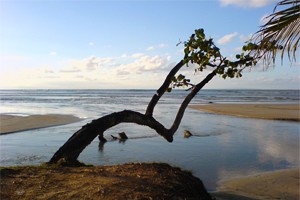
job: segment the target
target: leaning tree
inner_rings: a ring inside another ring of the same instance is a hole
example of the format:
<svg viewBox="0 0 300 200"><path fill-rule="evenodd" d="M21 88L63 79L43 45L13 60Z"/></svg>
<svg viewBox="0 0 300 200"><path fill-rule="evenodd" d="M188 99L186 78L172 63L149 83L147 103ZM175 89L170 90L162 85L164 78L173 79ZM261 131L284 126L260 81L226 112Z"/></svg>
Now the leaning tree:
<svg viewBox="0 0 300 200"><path fill-rule="evenodd" d="M203 29L196 30L184 44L184 57L169 73L166 77L163 83L153 96L149 103L145 113L142 113L130 110L125 110L107 115L88 123L72 135L62 147L54 154L49 163L55 163L62 161L69 163L77 163L77 159L81 152L98 136L101 141L107 141L104 137L104 132L108 129L121 123L134 123L152 128L169 142L173 142L173 134L177 131L186 108L190 102L201 89L211 80L218 75L224 78L238 78L242 76L242 72L245 68L253 66L261 59L270 63L275 60L278 50L282 50L281 57L282 60L284 52L287 51L290 61L296 61L296 52L299 46L300 26L299 0L282 0L275 7L273 13L268 17L269 21L265 24L243 48L242 54L237 54L234 59L227 58L221 54L220 50L215 44L212 38L206 38ZM165 92L170 92L172 88L184 86L190 87L190 91L184 99L178 110L177 114L173 123L170 128L167 128L153 117L154 109L158 102ZM196 72L206 69L209 71L208 75L200 82L196 84L191 84L189 79L177 72L185 65L189 67L194 66ZM283 7L283 9L278 11L278 7Z"/></svg>
<svg viewBox="0 0 300 200"><path fill-rule="evenodd" d="M100 140L105 141L104 132L110 128L122 123L133 123L145 126L155 130L160 135L165 138L168 142L172 142L174 133L176 132L180 124L181 120L188 105L198 92L211 80L218 75L225 79L226 78L238 78L242 76L243 69L253 66L257 63L257 58L250 55L251 50L255 49L257 47L254 43L249 43L245 45L241 54L237 54L233 60L222 55L220 50L215 44L212 38L206 38L203 29L198 29L190 37L187 41L183 43L184 47L184 58L176 64L166 77L163 83L153 96L148 105L145 113L142 113L130 110L125 110L112 113L95 120L85 125L71 136L64 145L60 147L50 160L50 164L62 161L69 163L78 162L77 159L81 152L98 136ZM184 99L178 110L177 114L173 123L170 128L167 128L153 117L153 113L156 106L160 99L166 92L170 92L174 88L183 86L189 87L189 92ZM201 82L194 84L191 83L190 79L186 78L183 74L179 74L179 70L184 66L193 67L196 72L206 69L210 72Z"/></svg>

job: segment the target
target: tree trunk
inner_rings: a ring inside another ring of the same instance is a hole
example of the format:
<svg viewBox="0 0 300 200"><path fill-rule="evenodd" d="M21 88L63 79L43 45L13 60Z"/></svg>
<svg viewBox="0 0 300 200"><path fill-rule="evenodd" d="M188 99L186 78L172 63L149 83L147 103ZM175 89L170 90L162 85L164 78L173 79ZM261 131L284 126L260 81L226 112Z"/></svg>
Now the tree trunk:
<svg viewBox="0 0 300 200"><path fill-rule="evenodd" d="M173 134L170 134L168 130L161 124L152 117L151 116L147 116L138 112L127 110L123 110L125 111L117 112L113 113L92 121L91 123L87 124L71 136L71 137L53 156L48 163L54 163L58 162L62 158L67 162L73 162L77 161L78 156L84 149L88 145L93 141L98 134L102 134L108 129L120 123L134 123L142 125L147 126L153 129L159 134L164 137L167 141L172 142L173 140Z"/></svg>

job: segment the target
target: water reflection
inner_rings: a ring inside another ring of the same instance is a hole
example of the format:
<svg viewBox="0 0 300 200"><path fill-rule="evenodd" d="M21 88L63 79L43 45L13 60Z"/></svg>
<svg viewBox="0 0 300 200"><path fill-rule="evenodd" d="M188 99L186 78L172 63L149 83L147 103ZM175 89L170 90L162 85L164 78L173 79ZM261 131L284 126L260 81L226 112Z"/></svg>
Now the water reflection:
<svg viewBox="0 0 300 200"><path fill-rule="evenodd" d="M289 131L287 129L289 128L285 127L287 128L279 129L275 130L281 133L279 134L273 134L272 129L271 131L269 127L270 133L268 134L257 134L256 137L257 143L257 147L259 152L258 157L259 162L264 163L268 163L270 162L274 164L272 165L276 165L280 166L282 162L286 162L291 164L292 165L298 166L299 164L299 134L293 134Z"/></svg>
<svg viewBox="0 0 300 200"><path fill-rule="evenodd" d="M99 141L99 143L98 148L99 152L104 152L104 146L106 143L115 142L113 141L118 141L119 144L126 144L124 143L128 140L126 139L121 139L115 138L117 139L113 139L108 141Z"/></svg>
<svg viewBox="0 0 300 200"><path fill-rule="evenodd" d="M249 124L241 129L236 124L235 130L240 130L239 135L244 135L244 139L239 142L237 140L237 136L232 134L223 135L223 136L219 138L221 140L219 145L226 144L232 146L236 146L235 149L239 151L240 154L244 156L245 160L242 157L237 166L231 166L227 165L219 168L217 172L219 182L222 181L256 174L262 172L280 169L299 167L299 127L299 123L291 122L248 119L239 119L244 121L243 126ZM221 153L226 157L226 161L230 160L226 151ZM236 157L237 161L238 156L233 153L230 155Z"/></svg>
<svg viewBox="0 0 300 200"><path fill-rule="evenodd" d="M100 141L98 147L99 152L103 152L105 143L107 142L104 141Z"/></svg>

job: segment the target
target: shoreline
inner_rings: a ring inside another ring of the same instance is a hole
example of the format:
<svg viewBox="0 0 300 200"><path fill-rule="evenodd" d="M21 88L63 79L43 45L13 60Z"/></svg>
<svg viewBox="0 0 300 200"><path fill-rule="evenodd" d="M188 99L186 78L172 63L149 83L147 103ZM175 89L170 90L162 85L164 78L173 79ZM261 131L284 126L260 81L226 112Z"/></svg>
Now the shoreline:
<svg viewBox="0 0 300 200"><path fill-rule="evenodd" d="M300 104L213 104L199 105L195 104L193 105L189 105L189 109L190 108L198 110L205 112L239 117L252 118L260 119L275 120L282 120L300 122L300 114L299 116L300 108Z"/></svg>
<svg viewBox="0 0 300 200"><path fill-rule="evenodd" d="M37 129L50 127L55 126L64 125L76 122L83 120L73 115L48 114L44 115L37 115L21 116L2 114L0 114L0 135L2 135L14 133L24 131Z"/></svg>
<svg viewBox="0 0 300 200"><path fill-rule="evenodd" d="M239 197L245 197L245 199L281 199L298 200L300 196L299 191L299 176L300 168L294 168L290 169L286 169L260 173L254 175L220 182L220 186L218 187L216 192L211 193L220 199L233 199L234 196Z"/></svg>

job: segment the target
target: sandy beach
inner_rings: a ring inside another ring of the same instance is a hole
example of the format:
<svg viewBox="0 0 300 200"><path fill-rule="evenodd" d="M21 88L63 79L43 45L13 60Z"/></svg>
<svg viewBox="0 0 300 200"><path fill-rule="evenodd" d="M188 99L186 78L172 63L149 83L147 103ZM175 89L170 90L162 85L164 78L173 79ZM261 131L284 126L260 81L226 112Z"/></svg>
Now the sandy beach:
<svg viewBox="0 0 300 200"><path fill-rule="evenodd" d="M188 107L206 112L228 115L243 117L265 119L278 120L300 121L300 108L299 104L211 104L207 105L191 105Z"/></svg>
<svg viewBox="0 0 300 200"><path fill-rule="evenodd" d="M281 170L278 171L264 173L253 176L237 179L232 180L221 183L219 188L219 192L214 194L221 199L227 198L230 194L243 196L252 199L276 199L297 200L300 198L299 191L299 168L295 169Z"/></svg>
<svg viewBox="0 0 300 200"><path fill-rule="evenodd" d="M46 115L36 115L24 116L4 115L0 115L0 135L5 134L12 133L20 131L42 128L53 126L62 125L75 122L82 120L81 119L72 115L63 115L53 114L50 114Z"/></svg>

